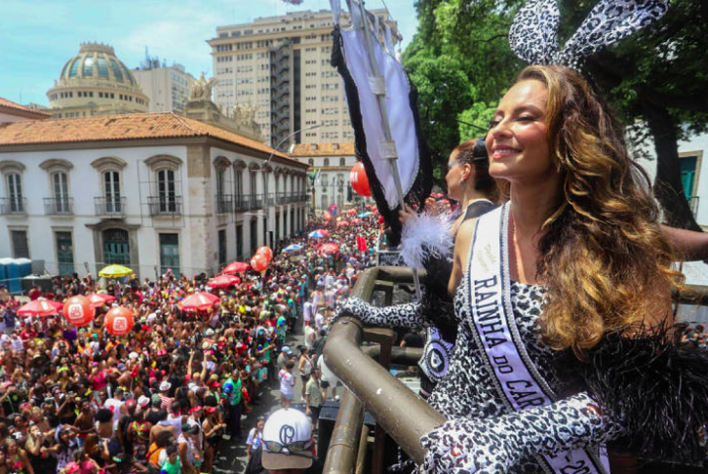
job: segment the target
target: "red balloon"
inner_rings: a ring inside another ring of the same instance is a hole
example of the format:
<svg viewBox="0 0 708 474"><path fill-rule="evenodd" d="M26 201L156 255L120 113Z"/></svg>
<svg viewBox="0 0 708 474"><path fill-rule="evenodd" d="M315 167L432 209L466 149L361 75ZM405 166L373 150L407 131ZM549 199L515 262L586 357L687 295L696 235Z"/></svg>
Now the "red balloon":
<svg viewBox="0 0 708 474"><path fill-rule="evenodd" d="M366 196L371 196L371 192L368 178L362 162L358 162L351 168L350 175L350 182L352 187L359 195Z"/></svg>
<svg viewBox="0 0 708 474"><path fill-rule="evenodd" d="M87 297L80 295L69 298L64 304L63 313L70 324L80 327L89 324L94 318L95 311L90 301Z"/></svg>
<svg viewBox="0 0 708 474"><path fill-rule="evenodd" d="M132 329L134 325L134 313L125 307L114 307L106 315L105 327L109 333L115 336L122 336L128 334Z"/></svg>
<svg viewBox="0 0 708 474"><path fill-rule="evenodd" d="M267 258L269 263L271 261L273 257L273 253L270 247L266 246L262 246L257 249L255 255L263 255Z"/></svg>
<svg viewBox="0 0 708 474"><path fill-rule="evenodd" d="M261 254L256 254L251 260L250 264L253 269L259 272L266 270L270 262L265 255Z"/></svg>

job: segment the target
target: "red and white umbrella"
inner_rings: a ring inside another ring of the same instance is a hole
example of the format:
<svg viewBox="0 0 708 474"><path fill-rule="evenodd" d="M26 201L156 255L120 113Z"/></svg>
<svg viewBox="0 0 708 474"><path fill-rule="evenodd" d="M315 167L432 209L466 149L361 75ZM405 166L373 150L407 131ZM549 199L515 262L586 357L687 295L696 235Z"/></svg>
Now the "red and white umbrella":
<svg viewBox="0 0 708 474"><path fill-rule="evenodd" d="M199 292L189 296L177 304L179 308L185 311L204 311L213 307L220 300L218 296L204 292Z"/></svg>
<svg viewBox="0 0 708 474"><path fill-rule="evenodd" d="M208 285L211 288L225 288L241 283L241 279L238 277L226 274L223 274L209 280Z"/></svg>
<svg viewBox="0 0 708 474"><path fill-rule="evenodd" d="M229 274L243 273L247 271L251 268L249 264L244 262L233 262L223 269L222 273Z"/></svg>
<svg viewBox="0 0 708 474"><path fill-rule="evenodd" d="M319 249L321 253L328 254L335 253L339 251L339 246L333 243L327 243L322 245Z"/></svg>
<svg viewBox="0 0 708 474"><path fill-rule="evenodd" d="M20 307L17 312L18 315L24 317L34 317L32 316L46 317L58 314L63 310L63 304L55 301L39 298L39 299L32 301Z"/></svg>
<svg viewBox="0 0 708 474"><path fill-rule="evenodd" d="M92 307L97 308L110 304L117 299L113 296L106 294L97 293L93 293L88 296L88 298L91 303Z"/></svg>

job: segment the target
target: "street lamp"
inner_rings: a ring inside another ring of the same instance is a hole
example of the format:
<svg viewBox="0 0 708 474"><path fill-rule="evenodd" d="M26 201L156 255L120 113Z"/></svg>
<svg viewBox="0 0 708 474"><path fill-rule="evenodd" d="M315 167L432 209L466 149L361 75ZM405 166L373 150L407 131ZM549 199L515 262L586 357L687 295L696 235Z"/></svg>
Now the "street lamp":
<svg viewBox="0 0 708 474"><path fill-rule="evenodd" d="M273 248L272 238L270 228L268 196L268 188L269 178L267 174L266 169L278 148L291 137L301 132L311 130L320 127L321 123L292 132L281 140L274 148L264 165L264 173L265 177L264 182L264 199L265 203L266 233L267 242L265 243L271 248Z"/></svg>

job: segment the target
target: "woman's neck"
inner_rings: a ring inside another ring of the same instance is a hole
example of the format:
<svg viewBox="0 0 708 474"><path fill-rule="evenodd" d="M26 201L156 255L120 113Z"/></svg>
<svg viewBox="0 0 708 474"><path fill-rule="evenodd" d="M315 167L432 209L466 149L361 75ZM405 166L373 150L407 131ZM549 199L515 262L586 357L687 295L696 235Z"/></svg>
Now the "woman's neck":
<svg viewBox="0 0 708 474"><path fill-rule="evenodd" d="M461 206L463 210L466 209L469 204L476 200L483 199L488 199L488 197L482 192L473 188L472 186L468 186L465 190L465 192L461 202Z"/></svg>
<svg viewBox="0 0 708 474"><path fill-rule="evenodd" d="M558 189L554 179L550 179L546 182L540 182L535 185L519 184L511 183L511 211L516 238L532 238L538 235L547 219L553 214L558 204Z"/></svg>

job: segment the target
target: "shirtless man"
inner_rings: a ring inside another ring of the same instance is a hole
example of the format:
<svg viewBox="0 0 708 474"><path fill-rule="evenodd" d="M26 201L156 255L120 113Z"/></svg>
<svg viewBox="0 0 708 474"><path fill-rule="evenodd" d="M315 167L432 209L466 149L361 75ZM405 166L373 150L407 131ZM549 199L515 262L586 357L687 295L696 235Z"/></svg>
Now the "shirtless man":
<svg viewBox="0 0 708 474"><path fill-rule="evenodd" d="M167 410L161 409L159 413L158 421L155 425L151 427L149 435L149 445L152 445L160 434L164 432L170 432L173 438L177 438L175 429L173 425L167 419Z"/></svg>
<svg viewBox="0 0 708 474"><path fill-rule="evenodd" d="M80 403L81 410L80 413L76 419L74 425L74 430L77 435L77 441L80 447L83 447L85 438L91 433L95 431L94 422L95 415L88 399L82 399Z"/></svg>

